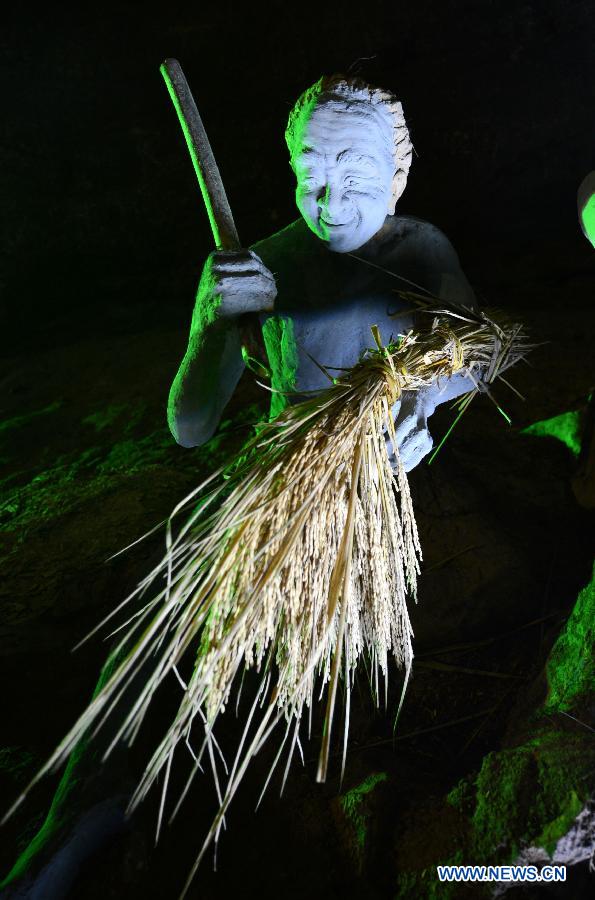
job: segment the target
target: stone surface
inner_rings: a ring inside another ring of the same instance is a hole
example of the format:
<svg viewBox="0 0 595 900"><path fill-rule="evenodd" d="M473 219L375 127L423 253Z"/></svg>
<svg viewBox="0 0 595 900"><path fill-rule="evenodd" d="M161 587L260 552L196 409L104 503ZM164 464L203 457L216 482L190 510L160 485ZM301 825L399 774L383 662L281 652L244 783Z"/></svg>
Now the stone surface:
<svg viewBox="0 0 595 900"><path fill-rule="evenodd" d="M371 708L364 674L354 706L345 783L314 784L316 722L304 769L293 769L282 800L273 788L256 817L253 810L271 759L263 757L231 814L214 875L207 859L195 892L204 900L240 895L261 900L271 883L277 897L380 898L436 896L434 863L467 847L474 801L473 781L487 754L531 738L531 714L545 697L544 666L579 591L589 580L592 561L592 466L579 473L578 496L589 500L581 510L568 487L576 471L571 451L553 437L521 437L522 427L582 409L595 381L592 352L595 257L576 224L575 188L593 165L592 3L586 0L463 3L461 16L433 0L411 4L361 4L352 16L337 16L336 5L317 5L315 17L294 18L289 42L286 15L235 3L165 7L154 17L120 5L112 19L108 4L75 16L52 5L32 16L29 7L12 7L3 30L6 94L3 107L2 346L2 420L11 426L1 431L3 610L0 661L4 705L0 789L5 807L54 746L90 694L107 649L99 639L72 656L69 649L145 573L162 537L106 564L105 558L163 518L220 454L220 439L204 451L187 451L170 444L164 414L167 390L185 343L198 265L213 247L192 171L156 66L170 48L182 59L208 129L243 239L249 244L293 218L292 180L280 135L293 97L319 73L353 66L375 83L390 86L403 98L415 147L412 175L401 210L432 220L452 236L480 300L515 310L548 345L510 379L528 397L525 406L501 385L497 394L514 420L512 430L485 401L461 422L428 472L422 466L411 476L423 523L427 590L419 604L415 672L393 748L392 717L400 683L391 684L388 712ZM113 846L85 873L73 895L91 900L123 896L156 900L176 894L212 810L212 790L203 782L180 821L152 851L156 806L148 806L128 846ZM377 786L372 859L360 878L336 816L336 799L380 771L390 776ZM5 872L40 824L56 784L50 779L3 831L0 860ZM586 863L561 896L574 899L593 896ZM555 727L591 737L587 728L562 716ZM451 424L447 409L433 421L436 436ZM459 784L457 807L444 802ZM237 96L231 115L221 97ZM576 717L593 727L588 707Z"/></svg>
<svg viewBox="0 0 595 900"><path fill-rule="evenodd" d="M568 484L576 463L572 451L555 437L523 435L523 428L577 407L589 389L590 373L581 362L592 325L591 314L578 314L562 328L545 316L518 310L536 336L556 342L535 353L531 365L510 373L510 380L527 396L526 404L499 386L498 396L515 423L511 429L485 397L467 412L430 468L421 466L411 477L425 557L418 607L413 612L416 632L414 673L392 750L392 721L399 690L398 677L391 678L388 713L371 708L363 673L353 700L350 746L342 795L358 788L371 773L386 772L388 779L374 787L369 846L361 869L337 815L339 757L333 760L336 776L323 788L314 782L320 722L314 718L312 742L305 744L306 769L294 765L282 800L273 785L256 819L252 811L272 759L264 753L238 799L220 848L218 875L206 863L197 886L205 897L229 896L237 871L252 872L241 880L246 896L258 896L262 885L256 873L266 868L288 897L303 896L313 876L321 894L366 897L391 897L399 885L405 896L423 896L419 886L432 881L432 864L467 845L474 799L462 793L460 810L443 801L460 779L473 779L487 753L522 744L534 735L530 717L546 695L539 673L577 595L590 576L592 541L588 513L576 505ZM107 649L99 638L72 656L69 649L142 577L163 546L161 533L111 562L106 558L163 519L179 499L234 446L238 447L252 422L269 399L247 376L221 432L206 447L189 451L173 444L163 417L167 388L185 337L181 330L88 342L31 357L13 357L0 373L8 387L7 425L0 433L3 469L3 607L1 677L10 686L4 717L5 746L19 747L19 784L48 754L90 694ZM117 896L120 875L130 897L163 898L185 871L213 807L204 781L179 823L146 859L111 847L84 876L85 897ZM48 780L7 827L1 849L4 872L46 808L53 786ZM8 802L18 788L9 753L1 782ZM150 841L156 810L149 802L135 826ZM583 727L562 716L555 719L564 745ZM452 421L446 407L435 422L445 430ZM132 754L133 767L142 765L142 744ZM587 723L588 710L568 710ZM246 821L255 841L244 843Z"/></svg>

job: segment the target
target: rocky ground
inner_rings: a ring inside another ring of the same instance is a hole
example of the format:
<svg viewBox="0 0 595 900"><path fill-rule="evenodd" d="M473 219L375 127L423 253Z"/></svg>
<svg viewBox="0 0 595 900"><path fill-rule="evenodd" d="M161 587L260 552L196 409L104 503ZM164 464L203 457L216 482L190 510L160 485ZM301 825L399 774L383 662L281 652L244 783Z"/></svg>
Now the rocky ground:
<svg viewBox="0 0 595 900"><path fill-rule="evenodd" d="M526 254L507 275L485 269L478 276L492 302L505 287L507 312L524 321L541 346L509 376L524 402L501 383L497 399L513 421L510 427L486 397L475 401L431 466L421 465L410 477L424 554L418 607L412 611L416 637L414 675L393 743L393 719L399 688L399 673L392 673L388 711L373 709L363 671L355 699L344 784L338 784L339 759L327 786L314 783L319 721L305 750L305 766L294 764L282 799L273 785L257 815L252 811L273 751L262 752L231 811L218 854L217 874L206 860L189 895L198 898L250 897L401 898L484 896L479 887L438 886L434 866L445 861L487 863L513 861L530 846L552 854L585 805L595 780L593 684L593 513L587 481L588 398L595 383L592 348L595 313L585 300L593 269L587 260L572 278L554 255L545 278L543 261ZM97 638L72 655L71 648L143 575L163 544L161 532L117 559L107 558L160 521L203 475L241 446L267 397L246 377L217 435L203 449L187 450L174 445L164 419L167 392L185 342L185 330L154 329L63 343L56 333L56 348L4 358L0 370L3 402L0 432L2 567L0 676L5 687L0 759L1 803L6 806L56 744L91 693L107 647ZM213 788L205 777L154 851L155 799L142 810L131 833L106 850L76 885L73 898L175 898L213 810ZM4 874L42 820L57 780L47 779L4 830L0 858ZM561 894L518 888L510 896L588 896L587 864L582 862ZM447 430L452 413L442 408L432 421L435 440ZM140 766L141 749L132 752L132 766ZM231 715L221 740L236 727Z"/></svg>

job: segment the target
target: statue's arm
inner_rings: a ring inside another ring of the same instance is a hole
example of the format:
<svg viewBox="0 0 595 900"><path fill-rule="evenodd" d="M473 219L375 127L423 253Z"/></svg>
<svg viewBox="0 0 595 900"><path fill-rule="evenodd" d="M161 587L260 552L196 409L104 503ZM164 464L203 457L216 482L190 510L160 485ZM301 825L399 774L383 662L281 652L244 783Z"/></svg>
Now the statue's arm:
<svg viewBox="0 0 595 900"><path fill-rule="evenodd" d="M394 408L396 438L400 458L407 472L415 468L432 449L433 440L428 428L428 420L440 404L451 401L473 389L474 384L465 371L440 380L419 391L404 392L399 405ZM479 311L475 294L461 267L458 255L446 235L433 225L416 220L418 224L414 233L417 269L420 284L436 296L458 306ZM387 442L392 465L396 464L392 443L387 435Z"/></svg>
<svg viewBox="0 0 595 900"><path fill-rule="evenodd" d="M170 389L167 412L169 428L176 441L184 447L198 446L206 442L215 432L224 408L234 392L243 370L239 327L234 321L222 322L205 313L198 324L194 316L187 349Z"/></svg>
<svg viewBox="0 0 595 900"><path fill-rule="evenodd" d="M246 313L272 309L276 293L274 278L256 254L250 251L241 251L236 253L212 253L208 258L202 273L193 313L188 346L170 390L167 413L170 430L178 443L186 447L198 446L206 442L215 432L223 410L233 394L244 368L240 323L240 317Z"/></svg>

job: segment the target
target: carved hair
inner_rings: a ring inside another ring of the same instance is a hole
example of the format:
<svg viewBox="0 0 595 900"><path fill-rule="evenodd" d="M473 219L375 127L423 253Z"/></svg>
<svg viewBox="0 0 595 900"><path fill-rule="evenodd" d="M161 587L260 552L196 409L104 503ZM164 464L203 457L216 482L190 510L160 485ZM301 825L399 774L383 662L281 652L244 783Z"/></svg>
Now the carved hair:
<svg viewBox="0 0 595 900"><path fill-rule="evenodd" d="M389 91L369 85L362 79L336 74L331 76L324 76L302 93L296 102L289 116L285 137L293 161L296 140L303 127L304 120L317 105L339 101L348 104L367 104L379 117L381 122L390 129L392 152L395 168L392 184L392 199L395 204L405 189L412 156L412 146L401 102Z"/></svg>

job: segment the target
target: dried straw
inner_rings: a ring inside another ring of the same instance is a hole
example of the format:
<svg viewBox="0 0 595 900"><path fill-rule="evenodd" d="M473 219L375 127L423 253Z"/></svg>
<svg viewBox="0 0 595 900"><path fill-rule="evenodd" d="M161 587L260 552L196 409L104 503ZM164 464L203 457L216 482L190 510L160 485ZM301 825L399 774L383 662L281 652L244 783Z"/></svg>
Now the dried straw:
<svg viewBox="0 0 595 900"><path fill-rule="evenodd" d="M252 759L282 719L286 731L264 789L287 744L284 783L296 745L301 751L299 729L304 714L326 690L326 707L317 781L326 780L339 681L344 680L343 768L349 727L349 698L358 661L366 653L371 663L373 689L379 704L381 676L386 690L389 657L405 672L402 700L412 666L412 632L406 602L408 594L415 598L421 551L406 473L399 458L391 408L404 391L416 391L462 370L470 377L470 391L462 406L529 350L520 325L499 326L485 315L447 308L430 310L427 329L402 335L397 343L384 348L374 328L375 346L326 390L288 408L278 418L262 427L233 469L218 472L177 506L167 524L164 560L117 609L164 580L166 585L120 628L120 663L35 780L64 761L83 736L102 726L148 657L157 662L105 753L106 758L119 740L133 742L157 688L173 671L183 689L179 709L148 765L129 805L133 811L163 772L162 793L157 835L161 827L173 755L180 742L190 748L196 763L169 820L175 817L206 752L213 774L220 807L188 879L184 895L209 844L218 839L226 811ZM231 767L227 768L213 733L214 724L229 702L234 680L244 669L256 669L262 677ZM174 538L172 520L200 496L200 501ZM188 653L195 655L194 671L186 685L177 668ZM197 754L191 749L190 738L196 718L205 734ZM391 469L387 437L396 455L395 472ZM421 298L408 295L419 308Z"/></svg>

